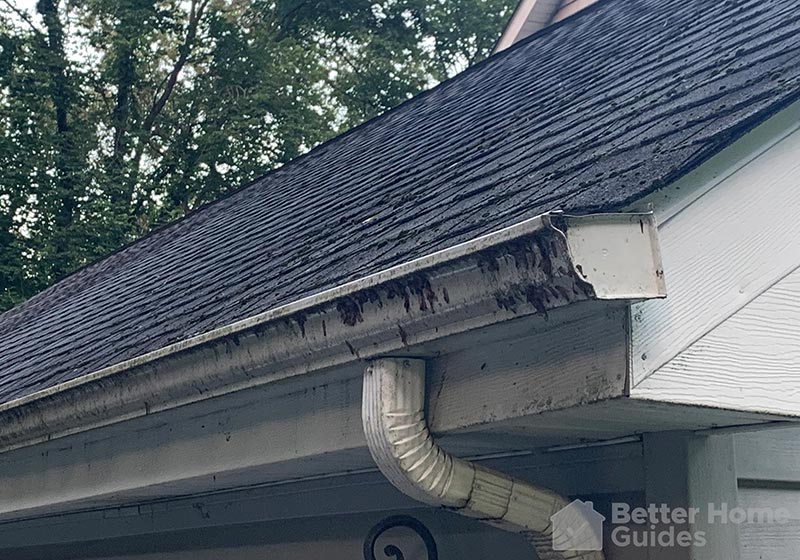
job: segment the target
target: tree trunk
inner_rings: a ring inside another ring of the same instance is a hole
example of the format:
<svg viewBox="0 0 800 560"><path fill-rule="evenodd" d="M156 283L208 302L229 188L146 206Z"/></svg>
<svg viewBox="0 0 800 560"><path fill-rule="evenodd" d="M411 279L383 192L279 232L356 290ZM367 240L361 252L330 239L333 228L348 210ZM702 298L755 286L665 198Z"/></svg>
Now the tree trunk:
<svg viewBox="0 0 800 560"><path fill-rule="evenodd" d="M67 69L68 64L64 47L64 28L58 12L58 0L39 0L37 7L46 27L46 62L50 84L50 95L55 114L56 133L54 146L55 150L56 179L58 192L56 199L57 207L54 216L54 255L51 273L55 280L67 275L77 263L73 249L75 235L73 229L77 207L77 178L81 164L70 125L70 111L73 100Z"/></svg>

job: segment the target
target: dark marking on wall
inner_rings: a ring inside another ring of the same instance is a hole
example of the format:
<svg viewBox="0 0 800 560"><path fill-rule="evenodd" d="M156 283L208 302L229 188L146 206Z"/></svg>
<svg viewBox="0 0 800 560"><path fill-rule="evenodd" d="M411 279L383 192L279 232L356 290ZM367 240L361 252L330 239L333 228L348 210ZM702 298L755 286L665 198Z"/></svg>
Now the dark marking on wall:
<svg viewBox="0 0 800 560"><path fill-rule="evenodd" d="M400 336L402 343L404 346L408 346L408 338L407 333L402 326L403 325L398 325L398 328Z"/></svg>
<svg viewBox="0 0 800 560"><path fill-rule="evenodd" d="M207 510L204 503L200 502L197 502L192 505L193 509L197 510L200 514L202 519L210 519L210 514Z"/></svg>
<svg viewBox="0 0 800 560"><path fill-rule="evenodd" d="M512 313L516 313L516 309L517 299L514 294L507 292L501 292L499 291L495 293L495 299L498 306L500 308L507 311L511 311Z"/></svg>
<svg viewBox="0 0 800 560"><path fill-rule="evenodd" d="M342 297L337 304L337 309L341 316L342 322L346 325L353 327L358 323L363 322L362 308L358 301L351 297Z"/></svg>
<svg viewBox="0 0 800 560"><path fill-rule="evenodd" d="M306 336L306 331L305 326L307 318L305 313L299 312L295 315L295 319L300 329L302 337L305 338Z"/></svg>

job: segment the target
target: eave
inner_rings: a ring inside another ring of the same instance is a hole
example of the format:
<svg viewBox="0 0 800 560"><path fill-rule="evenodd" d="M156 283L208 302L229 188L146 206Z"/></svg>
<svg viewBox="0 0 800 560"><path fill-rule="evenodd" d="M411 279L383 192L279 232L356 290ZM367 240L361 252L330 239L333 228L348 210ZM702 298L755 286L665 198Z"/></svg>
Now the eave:
<svg viewBox="0 0 800 560"><path fill-rule="evenodd" d="M539 314L584 301L627 301L664 297L665 289L654 220L650 214L610 214L576 217L556 213L536 217L457 246L403 264L91 374L1 405L0 410L0 452L19 448L294 377L377 356L403 352L427 342L520 317Z"/></svg>

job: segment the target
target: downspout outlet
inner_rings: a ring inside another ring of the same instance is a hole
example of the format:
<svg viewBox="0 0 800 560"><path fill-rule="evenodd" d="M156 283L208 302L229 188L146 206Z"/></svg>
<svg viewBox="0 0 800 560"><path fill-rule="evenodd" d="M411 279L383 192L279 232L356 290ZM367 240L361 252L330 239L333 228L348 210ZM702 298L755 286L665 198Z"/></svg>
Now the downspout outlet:
<svg viewBox="0 0 800 560"><path fill-rule="evenodd" d="M587 550L581 551L559 550L559 543L568 542L569 535L554 535L550 517L569 504L570 500L550 490L538 487L449 454L434 441L427 424L425 412L425 361L416 359L395 358L372 361L365 370L363 387L362 420L369 450L382 473L399 490L416 500L432 506L443 507L507 531L523 534L535 548L540 560L604 560L602 551ZM577 530L591 525L587 519L577 518L570 525Z"/></svg>

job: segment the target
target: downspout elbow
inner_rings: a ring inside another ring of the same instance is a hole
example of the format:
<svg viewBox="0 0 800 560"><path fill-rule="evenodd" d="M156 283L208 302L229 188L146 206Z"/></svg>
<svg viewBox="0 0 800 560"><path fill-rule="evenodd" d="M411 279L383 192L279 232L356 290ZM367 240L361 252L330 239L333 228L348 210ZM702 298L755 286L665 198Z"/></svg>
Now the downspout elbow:
<svg viewBox="0 0 800 560"><path fill-rule="evenodd" d="M384 475L394 486L413 499L432 506L444 507L466 516L479 519L496 527L525 535L534 546L540 559L564 560L568 559L603 560L603 553L598 551L557 551L559 539L569 539L570 535L553 535L551 516L569 504L569 500L550 490L538 487L449 454L436 443L428 428L425 412L425 364L423 360L405 359L380 359L370 363L364 374L362 410L363 427L371 454ZM577 517L571 525L577 530L590 521Z"/></svg>

